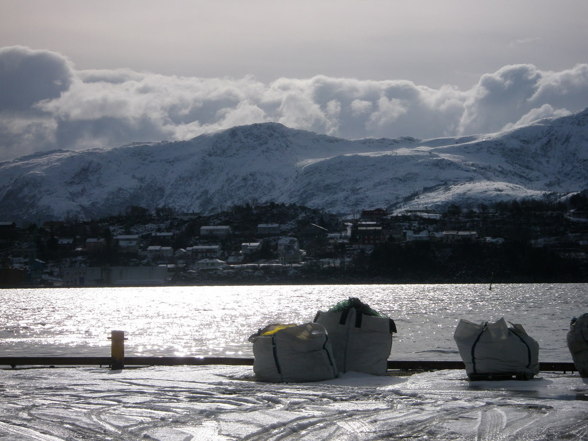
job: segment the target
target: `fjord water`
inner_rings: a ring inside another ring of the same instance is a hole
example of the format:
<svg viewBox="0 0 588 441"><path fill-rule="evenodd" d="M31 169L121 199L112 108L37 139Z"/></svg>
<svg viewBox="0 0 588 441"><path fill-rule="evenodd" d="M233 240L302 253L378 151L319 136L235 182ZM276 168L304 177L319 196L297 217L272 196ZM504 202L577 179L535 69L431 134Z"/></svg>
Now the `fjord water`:
<svg viewBox="0 0 588 441"><path fill-rule="evenodd" d="M9 289L0 291L0 356L109 356L110 352L108 338L111 330L124 330L127 337L125 355L252 357L252 352L248 337L269 323L300 323L312 321L318 310L325 310L348 297L357 297L378 311L394 319L399 330L395 336L390 360L460 360L452 335L460 318L476 322L493 321L503 317L508 321L522 324L530 335L540 343L540 361L572 361L566 345L566 334L572 317L588 312L588 284L499 284L492 286L478 284L450 285L424 285L324 285L214 286L95 288Z"/></svg>

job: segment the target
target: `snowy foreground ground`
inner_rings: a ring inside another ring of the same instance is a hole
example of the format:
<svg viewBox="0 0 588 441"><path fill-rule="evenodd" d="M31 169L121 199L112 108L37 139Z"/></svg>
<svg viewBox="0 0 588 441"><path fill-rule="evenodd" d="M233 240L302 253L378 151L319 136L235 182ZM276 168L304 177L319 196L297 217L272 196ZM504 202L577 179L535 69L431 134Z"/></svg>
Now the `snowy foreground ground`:
<svg viewBox="0 0 588 441"><path fill-rule="evenodd" d="M83 367L0 370L0 440L193 440L197 441L246 439L251 440L295 439L310 440L434 439L453 440L588 440L588 380L580 378L577 373L542 373L533 381L468 382L464 371L453 370L419 373L411 375L396 374L380 377L351 373L335 380L317 383L273 384L255 382L251 367L204 366L200 367L161 367L129 368L122 371Z"/></svg>

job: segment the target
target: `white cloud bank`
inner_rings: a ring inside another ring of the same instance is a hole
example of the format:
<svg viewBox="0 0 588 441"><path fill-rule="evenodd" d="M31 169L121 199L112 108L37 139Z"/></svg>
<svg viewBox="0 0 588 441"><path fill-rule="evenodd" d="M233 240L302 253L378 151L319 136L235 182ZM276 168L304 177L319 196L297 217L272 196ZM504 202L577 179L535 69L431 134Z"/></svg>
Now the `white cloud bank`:
<svg viewBox="0 0 588 441"><path fill-rule="evenodd" d="M292 127L348 138L412 136L422 138L492 132L528 123L540 118L563 115L582 110L588 106L588 64L580 64L560 72L544 71L527 64L505 66L496 72L483 75L475 86L465 91L448 85L435 89L403 80L374 81L318 76L306 79L282 78L267 84L250 77L239 79L166 76L125 70L79 70L65 57L58 53L15 46L0 49L0 158L4 159L56 148L78 149L120 145L128 142L187 139L203 133L256 122L275 121Z"/></svg>

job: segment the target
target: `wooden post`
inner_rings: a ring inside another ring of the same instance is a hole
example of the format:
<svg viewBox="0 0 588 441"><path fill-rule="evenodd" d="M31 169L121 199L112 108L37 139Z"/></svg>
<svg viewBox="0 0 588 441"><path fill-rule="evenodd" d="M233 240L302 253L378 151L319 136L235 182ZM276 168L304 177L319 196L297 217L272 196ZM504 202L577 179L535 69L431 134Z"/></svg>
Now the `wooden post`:
<svg viewBox="0 0 588 441"><path fill-rule="evenodd" d="M120 370L124 368L124 340L127 340L124 336L124 331L111 330L111 341L111 356L112 360L111 367L112 370Z"/></svg>

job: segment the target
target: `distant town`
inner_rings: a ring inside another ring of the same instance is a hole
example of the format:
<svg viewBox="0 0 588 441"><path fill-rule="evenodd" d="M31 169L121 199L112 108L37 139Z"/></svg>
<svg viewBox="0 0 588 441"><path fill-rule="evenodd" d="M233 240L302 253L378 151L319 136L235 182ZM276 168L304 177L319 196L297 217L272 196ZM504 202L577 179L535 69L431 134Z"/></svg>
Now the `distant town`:
<svg viewBox="0 0 588 441"><path fill-rule="evenodd" d="M563 202L549 202L530 200L508 202L465 208L453 205L441 210L417 210L394 214L380 208L363 210L349 215L339 215L296 205L270 203L235 206L218 214L178 213L169 208L160 208L153 212L136 205L118 216L88 221L70 219L25 225L7 220L0 222L0 287L142 286L147 285L350 283L481 283L520 282L588 282L588 195L584 191Z"/></svg>

